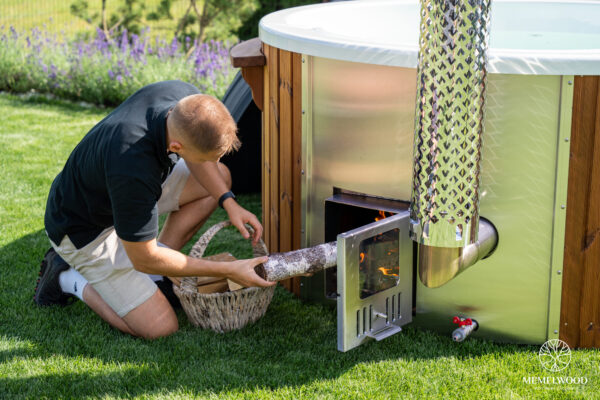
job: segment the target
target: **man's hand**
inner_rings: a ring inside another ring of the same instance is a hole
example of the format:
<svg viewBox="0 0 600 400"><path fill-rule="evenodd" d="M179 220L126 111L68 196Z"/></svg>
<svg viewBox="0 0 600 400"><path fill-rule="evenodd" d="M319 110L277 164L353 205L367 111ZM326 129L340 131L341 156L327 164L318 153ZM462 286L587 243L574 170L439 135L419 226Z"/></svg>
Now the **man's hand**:
<svg viewBox="0 0 600 400"><path fill-rule="evenodd" d="M263 228L256 216L239 205L235 200L230 198L224 201L223 206L227 212L231 222L240 232L244 238L249 239L250 235L245 226L246 223L250 225L255 230L252 239L253 244L257 244L262 235Z"/></svg>
<svg viewBox="0 0 600 400"><path fill-rule="evenodd" d="M264 287L274 286L277 282L270 282L263 279L253 269L258 265L267 261L268 257L263 257L225 262L191 258L177 251L167 248L157 246L156 239L143 242L130 242L121 240L128 255L135 269L148 274L157 274L174 277L189 276L210 276L228 278L245 287L255 286Z"/></svg>
<svg viewBox="0 0 600 400"><path fill-rule="evenodd" d="M228 263L227 274L226 274L229 279L245 287L251 287L255 286L262 287L267 287L275 285L278 282L270 282L263 279L255 272L254 268L258 265L267 261L268 257L267 256L250 259L233 261Z"/></svg>

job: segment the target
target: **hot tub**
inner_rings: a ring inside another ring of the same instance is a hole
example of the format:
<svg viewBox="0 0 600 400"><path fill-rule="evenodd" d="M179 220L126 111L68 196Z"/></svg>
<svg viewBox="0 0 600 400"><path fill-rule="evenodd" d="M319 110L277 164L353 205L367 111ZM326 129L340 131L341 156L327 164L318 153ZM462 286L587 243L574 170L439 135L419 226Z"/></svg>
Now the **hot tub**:
<svg viewBox="0 0 600 400"><path fill-rule="evenodd" d="M600 346L600 337L579 328L600 323L592 311L586 311L584 304L599 304L600 283L597 279L597 266L589 265L580 243L597 222L581 219L600 199L599 191L587 189L600 183L597 160L600 155L600 146L589 148L596 138L600 144L600 128L594 117L600 108L600 2L510 1L492 0L484 141L482 153L480 215L493 222L500 240L494 254L440 288L428 288L415 279L413 324L448 333L452 330L451 317L458 314L476 318L481 328L474 335L521 343L540 343L559 336L573 345ZM263 109L263 215L267 243L271 251L283 251L325 242L325 200L338 191L410 202L411 188L420 4L415 1L385 1L373 0L321 4L278 11L261 19L260 37L267 62L259 77L264 100L259 106ZM327 275L321 274L288 285L302 298L327 302ZM569 151L577 162L569 162Z"/></svg>

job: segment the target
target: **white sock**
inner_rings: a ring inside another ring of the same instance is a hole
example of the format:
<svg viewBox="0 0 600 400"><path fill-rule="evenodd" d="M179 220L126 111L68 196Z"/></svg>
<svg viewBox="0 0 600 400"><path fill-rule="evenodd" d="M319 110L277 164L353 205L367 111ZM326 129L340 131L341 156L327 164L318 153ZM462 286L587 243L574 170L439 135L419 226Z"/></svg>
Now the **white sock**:
<svg viewBox="0 0 600 400"><path fill-rule="evenodd" d="M88 282L79 272L72 267L69 268L69 269L60 273L59 278L59 283L61 288L63 292L75 295L78 298L83 301L83 291Z"/></svg>
<svg viewBox="0 0 600 400"><path fill-rule="evenodd" d="M163 276L162 275L148 274L147 275L155 282L157 282L163 280ZM169 248L168 246L160 242L156 242L159 247Z"/></svg>

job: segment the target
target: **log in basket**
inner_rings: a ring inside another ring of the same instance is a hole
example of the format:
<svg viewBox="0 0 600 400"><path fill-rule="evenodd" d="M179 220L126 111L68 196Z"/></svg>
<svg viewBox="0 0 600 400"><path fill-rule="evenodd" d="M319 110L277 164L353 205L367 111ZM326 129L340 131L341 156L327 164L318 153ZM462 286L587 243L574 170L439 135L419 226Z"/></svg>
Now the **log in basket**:
<svg viewBox="0 0 600 400"><path fill-rule="evenodd" d="M252 287L220 293L198 293L197 286L197 277L186 277L181 279L181 286L173 285L174 292L179 299L188 318L193 325L218 332L223 333L242 328L248 324L256 321L264 315L272 299L275 290L274 286L264 288ZM232 225L229 221L223 221L213 226L204 233L194 245L190 252L190 256L201 259L210 241L219 230ZM254 257L259 257L267 255L268 251L265 244L261 239L253 248Z"/></svg>

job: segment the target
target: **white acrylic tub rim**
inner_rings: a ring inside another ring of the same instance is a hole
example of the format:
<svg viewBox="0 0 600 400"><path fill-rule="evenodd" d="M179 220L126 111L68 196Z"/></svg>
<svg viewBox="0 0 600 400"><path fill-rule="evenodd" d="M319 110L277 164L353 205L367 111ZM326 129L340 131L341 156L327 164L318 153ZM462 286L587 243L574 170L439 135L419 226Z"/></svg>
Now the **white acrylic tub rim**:
<svg viewBox="0 0 600 400"><path fill-rule="evenodd" d="M416 68L418 47L420 3L416 0L366 0L318 4L281 10L263 17L259 26L260 38L264 43L284 50L326 58L374 64ZM506 0L491 0L490 47L488 54L488 71L492 73L562 75L600 75L600 1Z"/></svg>

